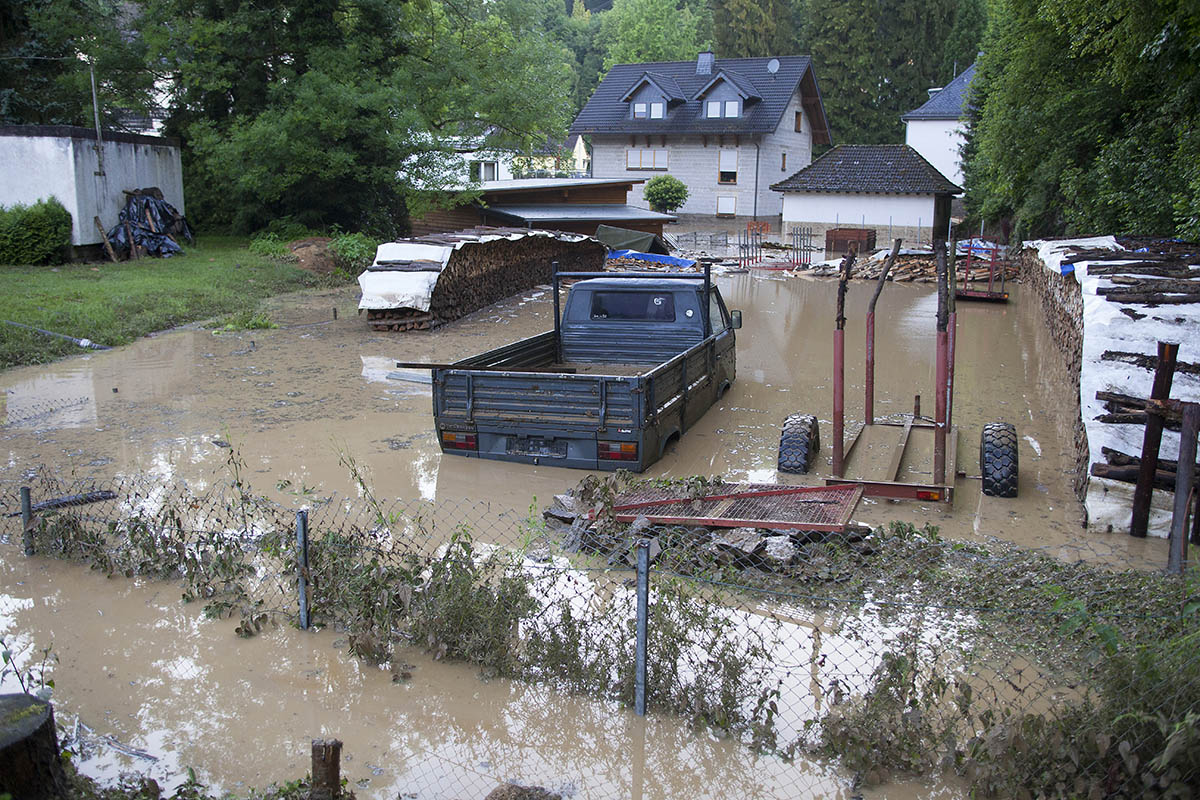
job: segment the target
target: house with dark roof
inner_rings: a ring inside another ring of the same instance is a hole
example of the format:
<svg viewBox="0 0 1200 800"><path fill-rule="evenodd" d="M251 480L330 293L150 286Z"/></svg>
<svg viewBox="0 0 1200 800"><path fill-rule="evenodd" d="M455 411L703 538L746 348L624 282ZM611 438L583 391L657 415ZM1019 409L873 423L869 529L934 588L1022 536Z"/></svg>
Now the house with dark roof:
<svg viewBox="0 0 1200 800"><path fill-rule="evenodd" d="M913 148L907 145L840 145L829 150L809 165L771 187L782 196L782 233L786 236L793 227L811 228L819 242L830 229L874 229L877 241L885 242L897 236L912 244L947 238L952 198L963 191L943 175Z"/></svg>
<svg viewBox="0 0 1200 800"><path fill-rule="evenodd" d="M975 74L975 65L972 64L944 87L929 90L929 98L924 104L900 117L906 124L906 144L912 147L944 175L957 184L962 184L961 148L965 140L965 118L968 108L969 88Z"/></svg>
<svg viewBox="0 0 1200 800"><path fill-rule="evenodd" d="M667 173L681 180L689 189L689 199L676 213L698 215L768 219L782 213L782 196L769 190L771 183L810 163L813 144L830 144L829 129L810 57L717 59L708 51L693 61L625 64L612 67L571 126L570 133L591 137L593 177L644 179ZM639 185L630 201L648 207Z"/></svg>

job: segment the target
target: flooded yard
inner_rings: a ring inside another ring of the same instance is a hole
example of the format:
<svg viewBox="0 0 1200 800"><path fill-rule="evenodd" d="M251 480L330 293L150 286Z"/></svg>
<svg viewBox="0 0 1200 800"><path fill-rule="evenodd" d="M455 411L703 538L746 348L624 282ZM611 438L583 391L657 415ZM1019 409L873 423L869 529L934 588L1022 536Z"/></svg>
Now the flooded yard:
<svg viewBox="0 0 1200 800"><path fill-rule="evenodd" d="M231 792L305 774L309 739L332 735L345 741L344 771L360 797L476 798L506 779L539 784L573 797L852 797L850 778L827 765L762 756L668 716L638 719L627 709L499 679L480 681L476 667L436 662L418 649L403 652L410 669L379 669L350 657L338 632L305 633L283 626L254 639L235 639L230 622L205 620L169 582L107 580L74 564L22 557L18 541L0 545L0 635L30 650L54 643L57 714L69 728L80 721L84 771L112 778L120 769L149 769L169 782L193 765L203 780ZM552 328L550 291L534 290L429 333L375 334L355 312L355 288L280 298L271 310L279 329L216 333L199 327L167 332L124 348L0 374L3 512L16 509L16 487L37 470L98 480L147 475L200 487L227 480L231 447L246 462L253 487L295 507L332 495L355 499L359 491L346 462L365 470L377 497L428 501L462 511L462 521L520 519L584 477L576 471L442 455L433 436L430 386L411 371L396 372L394 361L450 361ZM1012 304L959 304L955 417L960 430L955 504L866 500L855 519L875 526L894 520L938 525L947 539L1002 538L1064 559L1155 569L1166 562L1165 542L1087 532L1073 488L1072 380L1058 373L1034 303L1024 302L1018 286ZM788 413L814 413L821 421L820 475L828 474L832 405L832 336L836 282L758 272L716 278L730 308L743 310L745 325L738 333L738 378L729 391L646 476L722 475L732 481L818 484L819 477L776 474L779 428ZM877 327L876 415L911 411L917 393L927 414L933 408L935 295L932 285L889 284L879 301ZM1014 500L982 496L979 490L978 436L984 422L1013 422L1020 438L1020 493ZM863 316L873 285L853 283L847 302L847 428L862 416ZM865 796L960 797L956 785L905 784ZM806 619L807 638L794 644L800 663L820 626ZM914 478L930 468L918 460L905 466Z"/></svg>

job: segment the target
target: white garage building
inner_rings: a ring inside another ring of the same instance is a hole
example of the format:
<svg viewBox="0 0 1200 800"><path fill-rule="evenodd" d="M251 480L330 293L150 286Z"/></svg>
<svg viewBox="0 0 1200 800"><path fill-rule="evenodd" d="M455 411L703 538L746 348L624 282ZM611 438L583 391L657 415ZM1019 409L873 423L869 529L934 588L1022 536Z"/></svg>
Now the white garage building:
<svg viewBox="0 0 1200 800"><path fill-rule="evenodd" d="M898 236L909 246L946 238L950 217L950 201L963 190L949 180L909 145L840 145L829 150L810 165L770 188L784 194L782 216L784 237L795 227L812 229L815 243L823 242L827 231L853 229L872 231L880 244Z"/></svg>

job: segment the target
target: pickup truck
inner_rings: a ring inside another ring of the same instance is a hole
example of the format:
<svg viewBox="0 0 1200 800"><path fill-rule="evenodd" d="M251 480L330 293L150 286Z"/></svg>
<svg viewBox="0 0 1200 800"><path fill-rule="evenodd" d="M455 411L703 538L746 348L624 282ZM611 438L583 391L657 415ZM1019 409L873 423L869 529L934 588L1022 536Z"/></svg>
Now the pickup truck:
<svg viewBox="0 0 1200 800"><path fill-rule="evenodd" d="M446 365L398 363L403 367L432 368L434 426L443 452L465 456L585 469L643 471L662 456L666 448L698 420L731 385L736 375L735 329L742 327L740 311L729 312L707 269L704 274L640 273L555 273L553 285L555 329ZM558 286L561 279L576 279L560 313Z"/></svg>

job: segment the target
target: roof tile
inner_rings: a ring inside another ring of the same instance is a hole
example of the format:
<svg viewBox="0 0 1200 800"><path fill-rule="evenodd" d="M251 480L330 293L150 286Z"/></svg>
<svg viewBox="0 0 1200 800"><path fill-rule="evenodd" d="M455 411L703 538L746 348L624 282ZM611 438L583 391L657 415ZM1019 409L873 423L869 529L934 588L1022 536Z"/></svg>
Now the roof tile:
<svg viewBox="0 0 1200 800"><path fill-rule="evenodd" d="M914 149L907 145L841 145L833 148L790 177L771 186L773 190L783 192L898 194L962 194L962 189L947 179Z"/></svg>

